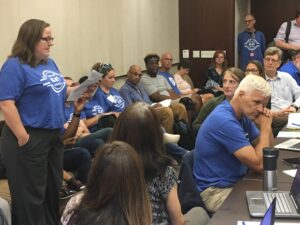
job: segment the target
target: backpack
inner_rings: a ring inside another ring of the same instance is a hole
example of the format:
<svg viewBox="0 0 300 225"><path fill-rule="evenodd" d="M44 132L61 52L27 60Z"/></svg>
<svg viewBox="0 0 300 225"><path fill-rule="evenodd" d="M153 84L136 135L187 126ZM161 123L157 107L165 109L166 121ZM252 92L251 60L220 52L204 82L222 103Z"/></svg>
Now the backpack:
<svg viewBox="0 0 300 225"><path fill-rule="evenodd" d="M291 58L293 54L293 50L287 50L281 49L283 53L282 58L282 64L284 64L287 60L291 59ZM291 29L291 21L287 21L287 25L285 33L285 42L288 43L290 33ZM275 45L274 39L273 41L268 44L267 48L270 47L274 47Z"/></svg>
<svg viewBox="0 0 300 225"><path fill-rule="evenodd" d="M194 149L195 145L195 141L194 137L190 128L186 122L182 120L176 120L175 118L173 128L174 134L178 134L180 135L180 139L178 143L178 145L188 150L190 150Z"/></svg>

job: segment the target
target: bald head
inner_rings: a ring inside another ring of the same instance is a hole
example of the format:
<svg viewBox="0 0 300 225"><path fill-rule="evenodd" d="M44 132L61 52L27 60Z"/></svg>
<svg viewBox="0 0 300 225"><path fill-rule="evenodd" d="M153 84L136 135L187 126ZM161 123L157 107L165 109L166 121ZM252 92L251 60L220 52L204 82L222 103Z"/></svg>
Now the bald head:
<svg viewBox="0 0 300 225"><path fill-rule="evenodd" d="M161 70L167 72L171 69L173 60L173 57L171 53L170 52L166 52L162 54L161 57L160 62L161 60Z"/></svg>
<svg viewBox="0 0 300 225"><path fill-rule="evenodd" d="M135 85L137 85L138 84L140 80L142 75L142 71L140 66L138 65L134 65L130 66L128 71L127 74L127 80L131 83Z"/></svg>

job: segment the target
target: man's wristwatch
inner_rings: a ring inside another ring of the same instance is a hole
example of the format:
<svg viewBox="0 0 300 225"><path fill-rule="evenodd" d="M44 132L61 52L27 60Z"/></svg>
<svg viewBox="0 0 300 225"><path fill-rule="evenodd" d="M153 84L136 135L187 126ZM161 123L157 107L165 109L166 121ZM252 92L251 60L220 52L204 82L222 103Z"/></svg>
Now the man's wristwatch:
<svg viewBox="0 0 300 225"><path fill-rule="evenodd" d="M289 105L293 107L296 109L296 113L298 111L299 107L297 105L293 104Z"/></svg>

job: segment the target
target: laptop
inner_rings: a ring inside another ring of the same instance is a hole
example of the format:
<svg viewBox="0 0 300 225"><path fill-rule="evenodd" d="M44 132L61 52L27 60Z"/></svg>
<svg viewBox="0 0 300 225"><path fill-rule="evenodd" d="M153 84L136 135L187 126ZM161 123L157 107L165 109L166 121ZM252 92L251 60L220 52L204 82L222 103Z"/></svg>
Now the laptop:
<svg viewBox="0 0 300 225"><path fill-rule="evenodd" d="M273 147L285 150L300 151L300 139L290 139L286 141L279 144Z"/></svg>
<svg viewBox="0 0 300 225"><path fill-rule="evenodd" d="M296 218L300 218L300 167L298 166L297 172L292 184L290 192L286 191L278 191L274 192L268 191L246 191L246 195L249 211L251 216L256 217L263 217L267 209L276 196L277 200L275 215L277 217Z"/></svg>
<svg viewBox="0 0 300 225"><path fill-rule="evenodd" d="M275 219L275 215L276 201L276 197L275 197L267 210L262 220L261 221L260 225L274 225Z"/></svg>

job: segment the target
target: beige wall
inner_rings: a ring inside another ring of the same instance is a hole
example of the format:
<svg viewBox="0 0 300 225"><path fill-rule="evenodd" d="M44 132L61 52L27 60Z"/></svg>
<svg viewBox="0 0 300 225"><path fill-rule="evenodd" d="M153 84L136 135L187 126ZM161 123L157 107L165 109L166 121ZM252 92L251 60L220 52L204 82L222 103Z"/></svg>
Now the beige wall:
<svg viewBox="0 0 300 225"><path fill-rule="evenodd" d="M175 62L178 61L179 50L178 0L53 0L49 1L33 0L0 0L0 67L9 53L21 24L28 19L33 18L43 19L51 24L52 32L55 39L51 54L61 71L63 75L70 76L76 79L85 74L90 70L91 65L97 61L112 63L116 70L117 75L124 75L131 64L139 64L144 68L143 58L146 54L154 52L160 54L165 51L170 51L174 53Z"/></svg>

